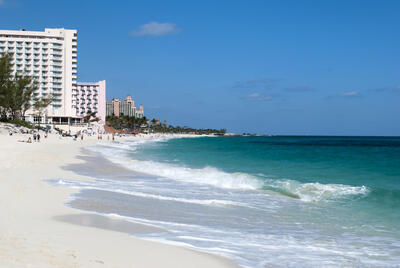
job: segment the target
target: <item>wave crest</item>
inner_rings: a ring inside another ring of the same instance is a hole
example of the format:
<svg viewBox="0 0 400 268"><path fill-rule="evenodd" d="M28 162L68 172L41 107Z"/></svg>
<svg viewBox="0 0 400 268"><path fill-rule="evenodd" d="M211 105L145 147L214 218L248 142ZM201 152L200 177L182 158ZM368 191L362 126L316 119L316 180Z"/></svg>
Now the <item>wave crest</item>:
<svg viewBox="0 0 400 268"><path fill-rule="evenodd" d="M364 195L369 194L369 189L364 186L352 186L340 184L322 184L317 182L313 183L301 183L297 181L291 180L278 180L276 181L269 181L270 185L264 186L264 189L274 190L283 194L291 197L300 199L307 202L315 202L325 200L331 200L338 199L349 196Z"/></svg>
<svg viewBox="0 0 400 268"><path fill-rule="evenodd" d="M96 147L91 149L96 150L112 161L133 170L179 181L201 184L205 184L227 189L250 190L268 190L293 198L299 199L306 202L313 202L338 199L348 196L366 195L370 192L366 186L354 186L339 184L303 183L293 180L269 179L264 176L258 176L240 172L230 173L222 171L214 167L194 168L185 167L172 164L150 161L145 161L132 159L120 153L116 154L114 148L103 148ZM127 144L118 145L119 149L124 149ZM134 144L130 143L130 150L134 149Z"/></svg>

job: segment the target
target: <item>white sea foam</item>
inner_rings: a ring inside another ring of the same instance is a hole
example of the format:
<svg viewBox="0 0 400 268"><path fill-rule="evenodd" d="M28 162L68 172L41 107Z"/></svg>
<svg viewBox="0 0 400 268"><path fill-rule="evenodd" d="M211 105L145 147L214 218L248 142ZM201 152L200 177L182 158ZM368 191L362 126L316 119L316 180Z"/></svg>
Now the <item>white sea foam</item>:
<svg viewBox="0 0 400 268"><path fill-rule="evenodd" d="M262 188L263 183L254 176L244 173L227 173L213 167L208 167L197 169L179 166L172 164L163 163L151 161L145 161L137 160L118 154L106 148L101 149L95 149L114 162L122 165L133 170L141 172L171 179L199 184L205 184L212 185L216 187L231 189L242 189L253 190Z"/></svg>
<svg viewBox="0 0 400 268"><path fill-rule="evenodd" d="M227 200L207 199L204 200L200 199L192 199L173 197L158 195L145 193L134 191L128 191L119 189L109 190L104 189L107 191L111 191L130 195L147 198L151 198L161 200L173 201L180 202L196 204L204 205L235 206L246 206L245 204L237 202Z"/></svg>
<svg viewBox="0 0 400 268"><path fill-rule="evenodd" d="M139 144L157 141L159 140L140 140L129 144L119 143L94 148L93 149L101 153L107 158L114 162L136 171L185 182L210 185L221 188L230 189L253 190L267 189L272 190L290 197L294 197L306 202L314 202L326 200L332 200L346 196L357 195L365 195L369 193L368 187L363 186L353 186L338 184L302 183L294 180L268 179L263 175L262 177L240 172L231 173L225 172L213 167L207 167L198 169L181 166L171 163L164 163L152 161L145 161L132 159L123 153L133 149ZM116 154L112 148L116 148L124 150Z"/></svg>
<svg viewBox="0 0 400 268"><path fill-rule="evenodd" d="M212 199L191 199L179 197L166 196L147 193L129 190L115 188L113 185L113 182L98 181L90 182L70 181L58 180L57 184L68 186L68 187L83 190L81 189L92 190L98 190L117 193L125 194L139 197L170 201L180 202L187 203L213 206L211 205L220 206L238 206L247 207L247 205L243 203L228 200Z"/></svg>
<svg viewBox="0 0 400 268"><path fill-rule="evenodd" d="M274 181L270 181L271 184L276 187L296 196L300 199L307 202L313 202L325 200L333 200L347 196L361 195L365 195L369 193L368 187L362 186L352 186L340 184L332 184L310 183L301 183L297 181L291 180L276 180Z"/></svg>
<svg viewBox="0 0 400 268"><path fill-rule="evenodd" d="M361 224L365 218L359 216L344 218L341 203L320 204L316 205L309 202L320 202L346 199L368 194L369 189L363 186L359 187L339 184L306 183L259 174L230 173L211 167L197 169L181 166L177 163L163 163L130 159L137 148L148 141L141 142L102 144L94 148L112 161L134 170L156 175L121 179L104 177L95 181L53 180L61 186L82 189L95 189L131 195L118 199L113 196L104 194L104 200L95 195L76 194L77 198L92 198L99 209L99 214L144 224L165 228L168 232L137 235L142 238L215 253L228 256L244 267L266 267L280 265L284 267L319 267L354 266L395 267L399 260L399 251L398 236L386 231L383 236L374 237L377 233L381 234L386 230L376 230ZM111 197L114 205L110 208L101 205L109 201L107 197ZM266 189L282 195L272 194ZM161 204L160 208L156 208L155 204ZM187 204L182 204L168 201L182 202ZM157 200L166 200L166 204ZM123 205L120 211L118 204Z"/></svg>

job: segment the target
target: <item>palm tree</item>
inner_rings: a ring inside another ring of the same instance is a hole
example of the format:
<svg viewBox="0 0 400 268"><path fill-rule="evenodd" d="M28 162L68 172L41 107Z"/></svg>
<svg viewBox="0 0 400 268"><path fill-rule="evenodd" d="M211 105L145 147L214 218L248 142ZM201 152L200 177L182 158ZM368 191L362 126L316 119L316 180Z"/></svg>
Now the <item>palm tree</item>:
<svg viewBox="0 0 400 268"><path fill-rule="evenodd" d="M47 97L43 97L34 99L34 102L33 107L36 113L35 113L38 118L39 116L38 126L38 130L40 127L40 120L43 113L46 108L52 103L53 99L52 95L50 93Z"/></svg>
<svg viewBox="0 0 400 268"><path fill-rule="evenodd" d="M86 115L85 117L84 115L84 122L90 125L90 123L94 122L98 122L100 120L97 116L97 112L95 111L91 112L93 111L88 111Z"/></svg>

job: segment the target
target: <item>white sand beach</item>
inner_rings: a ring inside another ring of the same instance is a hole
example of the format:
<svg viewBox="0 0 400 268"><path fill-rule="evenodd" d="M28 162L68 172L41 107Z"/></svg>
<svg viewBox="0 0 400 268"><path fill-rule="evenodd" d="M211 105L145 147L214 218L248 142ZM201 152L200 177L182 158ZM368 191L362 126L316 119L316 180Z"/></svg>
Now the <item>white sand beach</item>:
<svg viewBox="0 0 400 268"><path fill-rule="evenodd" d="M18 134L10 136L4 132L0 137L0 267L209 267L239 267L230 260L216 255L203 253L180 247L147 241L133 237L129 233L153 232L164 231L153 227L110 219L70 208L64 205L73 189L51 186L43 180L65 177L82 180L92 179L60 168L68 164L83 162L77 158L84 146L97 144L97 137L87 137L83 140L74 141L70 138L62 138L54 134L38 143L17 142L22 139L27 140L28 135Z"/></svg>

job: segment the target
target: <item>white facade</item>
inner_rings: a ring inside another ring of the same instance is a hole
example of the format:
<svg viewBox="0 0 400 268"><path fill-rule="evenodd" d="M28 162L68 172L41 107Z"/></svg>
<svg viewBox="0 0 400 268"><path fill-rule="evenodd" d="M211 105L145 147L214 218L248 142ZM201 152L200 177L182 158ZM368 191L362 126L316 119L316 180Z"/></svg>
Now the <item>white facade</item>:
<svg viewBox="0 0 400 268"><path fill-rule="evenodd" d="M76 105L77 116L84 117L89 112L97 112L96 116L100 119L100 124L105 124L106 110L106 81L105 80L95 83L78 82L76 91L73 92L73 100Z"/></svg>
<svg viewBox="0 0 400 268"><path fill-rule="evenodd" d="M76 91L77 85L77 30L67 30L62 28L56 29L47 29L43 32L35 31L18 31L0 30L0 55L7 52L13 55L13 71L22 74L33 76L39 84L39 89L34 93L35 97L47 96L50 94L54 97L54 101L47 109L44 117L40 119L43 122L74 122L78 119L76 101L73 97L73 91ZM28 121L34 121L33 111L27 111Z"/></svg>

